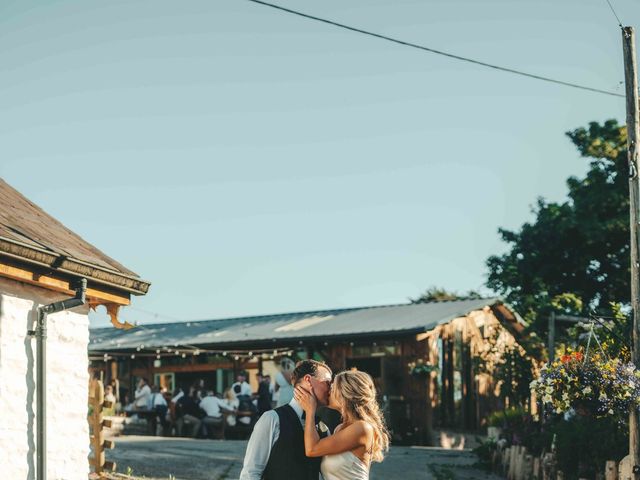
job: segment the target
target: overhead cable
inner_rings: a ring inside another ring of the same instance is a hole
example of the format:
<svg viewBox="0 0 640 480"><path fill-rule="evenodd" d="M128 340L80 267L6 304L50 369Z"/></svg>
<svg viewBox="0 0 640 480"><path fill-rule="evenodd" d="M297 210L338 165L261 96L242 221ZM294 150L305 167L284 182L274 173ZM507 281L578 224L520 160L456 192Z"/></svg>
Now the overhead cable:
<svg viewBox="0 0 640 480"><path fill-rule="evenodd" d="M308 19L313 20L351 31L359 33L406 46L418 49L457 60L504 72L526 77L538 80L601 94L618 97L625 97L625 95L611 91L600 89L530 73L511 68L488 63L470 58L457 55L440 50L406 41L373 32L350 26L323 18L308 14L284 7L261 0L247 0L250 2L263 5L272 8Z"/></svg>

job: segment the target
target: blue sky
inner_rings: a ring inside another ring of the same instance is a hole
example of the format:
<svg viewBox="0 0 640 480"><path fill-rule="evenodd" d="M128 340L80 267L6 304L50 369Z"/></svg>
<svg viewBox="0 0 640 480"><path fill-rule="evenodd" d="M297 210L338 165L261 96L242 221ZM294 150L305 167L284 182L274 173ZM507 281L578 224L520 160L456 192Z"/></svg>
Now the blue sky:
<svg viewBox="0 0 640 480"><path fill-rule="evenodd" d="M123 312L123 318L141 323L403 302L434 284L456 290L483 289L486 257L504 250L496 232L498 227L516 228L531 217L530 208L539 195L557 201L566 195L565 178L585 172L586 166L563 133L567 130L610 118L624 119L624 99L594 94L484 69L285 14L244 0L188 1L84 1L2 2L0 6L0 174L9 183L90 242L152 282L151 292ZM604 0L407 1L281 0L278 4L460 55L623 93L620 31ZM613 2L625 25L640 24L640 4L635 0ZM106 323L106 314L92 316L95 326Z"/></svg>

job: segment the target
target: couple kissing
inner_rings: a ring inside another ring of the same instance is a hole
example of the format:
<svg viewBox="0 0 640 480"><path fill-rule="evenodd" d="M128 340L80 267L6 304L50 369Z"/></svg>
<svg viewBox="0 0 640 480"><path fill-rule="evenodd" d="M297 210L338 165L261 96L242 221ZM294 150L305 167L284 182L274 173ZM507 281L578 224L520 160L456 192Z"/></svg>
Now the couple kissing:
<svg viewBox="0 0 640 480"><path fill-rule="evenodd" d="M294 397L290 403L263 414L256 424L247 446L240 480L318 480L321 473L323 480L368 480L371 461L381 462L389 444L389 436L376 399L376 391L372 378L367 373L359 371L345 371L338 373L332 381L332 371L326 364L312 360L304 360L297 363L292 375L292 382L295 388ZM340 412L342 421L332 433L315 415L318 406L328 406Z"/></svg>

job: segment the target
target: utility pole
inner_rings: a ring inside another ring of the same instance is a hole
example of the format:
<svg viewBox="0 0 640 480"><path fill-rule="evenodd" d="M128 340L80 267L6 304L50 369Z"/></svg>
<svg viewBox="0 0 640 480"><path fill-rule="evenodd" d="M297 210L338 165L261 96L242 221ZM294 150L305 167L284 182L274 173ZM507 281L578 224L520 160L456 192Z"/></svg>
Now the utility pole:
<svg viewBox="0 0 640 480"><path fill-rule="evenodd" d="M630 223L631 241L630 245L631 259L631 301L633 309L633 337L632 360L636 366L640 368L640 338L639 334L640 314L640 271L639 246L640 196L640 158L638 149L639 129L639 106L637 69L634 27L622 27L626 96L626 117L629 175L630 205ZM635 480L640 480L640 421L637 408L631 408L629 422L629 460L631 464L631 472Z"/></svg>

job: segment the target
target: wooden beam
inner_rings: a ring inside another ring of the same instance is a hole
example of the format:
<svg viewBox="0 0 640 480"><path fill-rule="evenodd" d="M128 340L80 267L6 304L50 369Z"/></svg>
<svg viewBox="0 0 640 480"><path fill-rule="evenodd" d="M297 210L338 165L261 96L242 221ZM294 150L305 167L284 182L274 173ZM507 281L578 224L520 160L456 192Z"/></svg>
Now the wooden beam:
<svg viewBox="0 0 640 480"><path fill-rule="evenodd" d="M69 281L48 275L42 275L36 272L22 268L0 261L0 276L8 278L33 285L66 294L70 296L75 296L75 290L72 286ZM86 294L89 305L98 305L108 303L126 306L130 304L130 294L125 292L117 293L108 292L104 291L98 287L93 286L87 289Z"/></svg>
<svg viewBox="0 0 640 480"><path fill-rule="evenodd" d="M233 362L228 363L210 364L199 364L193 365L189 364L183 365L170 365L153 368L153 373L173 373L204 372L215 371L221 369L233 369Z"/></svg>
<svg viewBox="0 0 640 480"><path fill-rule="evenodd" d="M418 342L426 340L431 336L432 332L425 332L416 335L416 341L418 341Z"/></svg>

